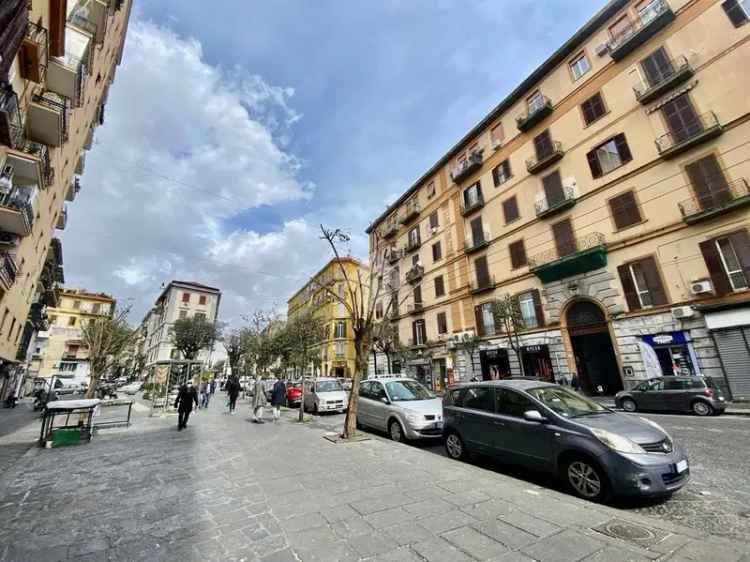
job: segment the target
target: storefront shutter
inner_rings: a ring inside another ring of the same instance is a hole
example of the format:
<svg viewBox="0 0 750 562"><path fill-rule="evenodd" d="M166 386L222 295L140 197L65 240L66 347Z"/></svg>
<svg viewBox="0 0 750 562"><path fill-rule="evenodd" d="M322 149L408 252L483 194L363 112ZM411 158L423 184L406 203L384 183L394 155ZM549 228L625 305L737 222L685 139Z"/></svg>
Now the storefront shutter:
<svg viewBox="0 0 750 562"><path fill-rule="evenodd" d="M745 275L746 282L750 285L750 236L746 230L742 230L729 235L729 238Z"/></svg>
<svg viewBox="0 0 750 562"><path fill-rule="evenodd" d="M730 282L725 271L715 244L715 240L702 241L699 246L714 286L714 291L717 296L721 296L732 292Z"/></svg>
<svg viewBox="0 0 750 562"><path fill-rule="evenodd" d="M648 257L641 260L641 264L653 305L655 306L667 304L668 300L658 270L655 259L652 257Z"/></svg>
<svg viewBox="0 0 750 562"><path fill-rule="evenodd" d="M535 289L531 291L535 309L535 313L538 325L539 328L545 326L545 322L543 310L541 300L539 289Z"/></svg>
<svg viewBox="0 0 750 562"><path fill-rule="evenodd" d="M475 312L475 319L477 335L481 337L485 335L482 313L481 305L474 306Z"/></svg>
<svg viewBox="0 0 750 562"><path fill-rule="evenodd" d="M717 346L731 394L733 399L750 398L750 329L739 327L719 330L713 333Z"/></svg>
<svg viewBox="0 0 750 562"><path fill-rule="evenodd" d="M634 311L641 308L640 304L630 272L628 264L617 267L626 300L629 310Z"/></svg>

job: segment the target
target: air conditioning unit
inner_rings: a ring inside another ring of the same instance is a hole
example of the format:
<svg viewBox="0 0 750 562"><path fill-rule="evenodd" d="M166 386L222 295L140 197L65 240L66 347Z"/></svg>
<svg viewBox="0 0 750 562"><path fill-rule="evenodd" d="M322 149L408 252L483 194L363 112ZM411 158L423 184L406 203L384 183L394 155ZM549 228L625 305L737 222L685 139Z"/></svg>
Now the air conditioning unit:
<svg viewBox="0 0 750 562"><path fill-rule="evenodd" d="M689 306L683 306L681 307L676 307L671 309L672 317L678 320L692 317L695 313L694 309Z"/></svg>
<svg viewBox="0 0 750 562"><path fill-rule="evenodd" d="M691 292L695 295L699 295L713 292L713 287L711 281L707 279L704 279L691 282Z"/></svg>
<svg viewBox="0 0 750 562"><path fill-rule="evenodd" d="M602 43L595 48L595 53L600 57L607 55L609 51L609 47L607 43Z"/></svg>

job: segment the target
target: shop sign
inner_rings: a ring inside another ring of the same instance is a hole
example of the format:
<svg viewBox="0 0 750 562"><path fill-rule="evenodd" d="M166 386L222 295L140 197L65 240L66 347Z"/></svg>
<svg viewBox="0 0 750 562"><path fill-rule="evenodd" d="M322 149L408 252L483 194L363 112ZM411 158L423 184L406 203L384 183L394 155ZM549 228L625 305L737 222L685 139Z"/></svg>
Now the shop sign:
<svg viewBox="0 0 750 562"><path fill-rule="evenodd" d="M684 331L676 331L674 332L670 332L658 334L642 336L643 341L652 346L658 345L685 344L688 340Z"/></svg>
<svg viewBox="0 0 750 562"><path fill-rule="evenodd" d="M521 350L525 353L539 353L547 350L547 346L545 345L531 345L529 346L522 346Z"/></svg>

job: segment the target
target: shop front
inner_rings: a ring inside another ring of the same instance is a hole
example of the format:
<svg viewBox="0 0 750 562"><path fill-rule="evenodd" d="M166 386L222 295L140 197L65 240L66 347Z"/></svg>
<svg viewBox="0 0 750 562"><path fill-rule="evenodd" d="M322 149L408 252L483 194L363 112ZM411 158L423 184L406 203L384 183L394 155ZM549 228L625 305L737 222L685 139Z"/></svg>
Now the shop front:
<svg viewBox="0 0 750 562"><path fill-rule="evenodd" d="M553 383L556 382L549 350L548 345L529 345L521 347L521 354L523 365L523 372L524 376L537 378L542 381Z"/></svg>
<svg viewBox="0 0 750 562"><path fill-rule="evenodd" d="M479 354L482 374L482 380L497 380L511 377L510 363L507 349L501 348L495 348L493 349L486 349L480 350Z"/></svg>
<svg viewBox="0 0 750 562"><path fill-rule="evenodd" d="M715 342L724 372L726 389L733 400L750 400L750 303L745 303L732 307L723 307L705 311L705 320Z"/></svg>
<svg viewBox="0 0 750 562"><path fill-rule="evenodd" d="M688 331L674 331L648 335L640 336L639 346L645 369L647 378L666 376L692 376L699 375L699 365Z"/></svg>

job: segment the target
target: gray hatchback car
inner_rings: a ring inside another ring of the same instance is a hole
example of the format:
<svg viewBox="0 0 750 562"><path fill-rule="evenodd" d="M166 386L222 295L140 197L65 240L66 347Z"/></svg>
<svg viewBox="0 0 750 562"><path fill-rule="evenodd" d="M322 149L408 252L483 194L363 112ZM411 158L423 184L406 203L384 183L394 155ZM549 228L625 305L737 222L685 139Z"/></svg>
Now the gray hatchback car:
<svg viewBox="0 0 750 562"><path fill-rule="evenodd" d="M461 459L474 452L492 456L500 460L556 474L577 496L596 501L603 501L614 495L667 496L684 486L689 481L689 466L686 454L659 425L644 418L612 411L560 385L535 381L507 380L450 386L444 398L444 434L447 454L454 459Z"/></svg>
<svg viewBox="0 0 750 562"><path fill-rule="evenodd" d="M618 392L615 396L615 405L629 412L639 410L691 412L700 416L718 415L724 412L726 408L726 401L721 391L710 378L702 377L684 377L671 376L649 379L639 384L630 390Z"/></svg>

